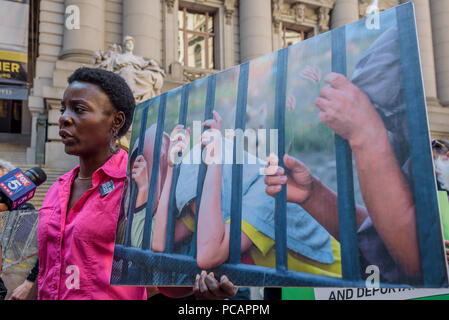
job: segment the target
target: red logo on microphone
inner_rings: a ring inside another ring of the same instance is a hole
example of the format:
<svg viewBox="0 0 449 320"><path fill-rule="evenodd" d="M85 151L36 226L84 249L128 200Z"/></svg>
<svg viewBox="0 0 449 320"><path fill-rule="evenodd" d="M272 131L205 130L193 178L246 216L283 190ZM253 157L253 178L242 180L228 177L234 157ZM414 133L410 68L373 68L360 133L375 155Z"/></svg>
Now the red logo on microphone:
<svg viewBox="0 0 449 320"><path fill-rule="evenodd" d="M31 184L31 182L22 172L18 172L19 173L15 174L15 177L21 182L24 187L26 187Z"/></svg>

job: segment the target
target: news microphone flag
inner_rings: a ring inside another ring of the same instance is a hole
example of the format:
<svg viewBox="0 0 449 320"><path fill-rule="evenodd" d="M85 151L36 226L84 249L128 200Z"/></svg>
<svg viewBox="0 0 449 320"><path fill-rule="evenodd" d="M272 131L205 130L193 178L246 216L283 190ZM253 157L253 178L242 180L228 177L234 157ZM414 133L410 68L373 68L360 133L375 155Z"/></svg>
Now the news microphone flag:
<svg viewBox="0 0 449 320"><path fill-rule="evenodd" d="M23 204L33 198L37 186L44 182L46 180L46 176L42 169L36 167L24 173L21 169L17 168L0 178L0 203L4 203L8 206L9 210L15 210Z"/></svg>

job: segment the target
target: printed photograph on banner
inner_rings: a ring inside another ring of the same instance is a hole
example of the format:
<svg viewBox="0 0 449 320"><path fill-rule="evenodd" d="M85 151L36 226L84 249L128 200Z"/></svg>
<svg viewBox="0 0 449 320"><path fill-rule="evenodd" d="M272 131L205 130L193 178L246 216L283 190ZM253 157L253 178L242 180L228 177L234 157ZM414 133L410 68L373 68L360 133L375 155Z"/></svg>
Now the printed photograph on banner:
<svg viewBox="0 0 449 320"><path fill-rule="evenodd" d="M377 14L374 25L368 23L367 18L313 37L277 51L184 85L141 103L135 110L128 163L128 184L123 193L118 225L111 280L112 285L164 285L191 286L203 269L212 272L217 279L225 275L237 286L331 287L411 287L448 288L446 255L444 249L419 57L413 4L405 4Z"/></svg>

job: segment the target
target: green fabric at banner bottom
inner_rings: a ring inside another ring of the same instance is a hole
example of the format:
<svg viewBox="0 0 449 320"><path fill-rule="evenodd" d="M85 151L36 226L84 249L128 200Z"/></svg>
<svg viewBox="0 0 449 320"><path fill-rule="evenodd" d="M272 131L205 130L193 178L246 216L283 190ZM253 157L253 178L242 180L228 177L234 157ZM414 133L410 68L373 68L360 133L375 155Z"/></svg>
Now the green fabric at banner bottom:
<svg viewBox="0 0 449 320"><path fill-rule="evenodd" d="M293 287L291 288L282 288L282 300L315 300L315 294L313 288L301 288ZM448 194L443 191L438 191L438 199L443 232L444 239L449 239L449 207ZM410 300L449 300L449 295L440 295L436 296L425 297L412 299Z"/></svg>
<svg viewBox="0 0 449 320"><path fill-rule="evenodd" d="M440 215L442 223L443 235L444 239L449 240L449 207L448 194L444 191L438 191L438 199L440 211ZM438 296L425 297L421 298L413 299L411 300L449 300L449 295L440 295Z"/></svg>
<svg viewBox="0 0 449 320"><path fill-rule="evenodd" d="M315 300L314 288L301 288L293 287L291 288L282 288L282 300Z"/></svg>

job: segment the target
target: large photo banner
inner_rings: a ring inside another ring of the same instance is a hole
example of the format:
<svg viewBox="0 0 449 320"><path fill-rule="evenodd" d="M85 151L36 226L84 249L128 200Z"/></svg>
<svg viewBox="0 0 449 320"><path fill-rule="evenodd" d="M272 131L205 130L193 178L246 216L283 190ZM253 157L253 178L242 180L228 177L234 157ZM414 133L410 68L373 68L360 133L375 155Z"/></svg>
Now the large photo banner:
<svg viewBox="0 0 449 320"><path fill-rule="evenodd" d="M443 243L419 55L413 4L408 3L361 20L172 90L138 105L134 115L128 159L128 183L122 197L111 277L112 285L164 285L191 286L203 269L212 272L217 279L225 275L237 286L330 287L413 287L448 288L447 265Z"/></svg>

